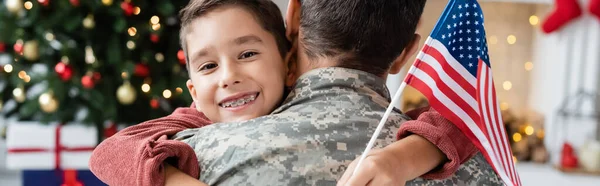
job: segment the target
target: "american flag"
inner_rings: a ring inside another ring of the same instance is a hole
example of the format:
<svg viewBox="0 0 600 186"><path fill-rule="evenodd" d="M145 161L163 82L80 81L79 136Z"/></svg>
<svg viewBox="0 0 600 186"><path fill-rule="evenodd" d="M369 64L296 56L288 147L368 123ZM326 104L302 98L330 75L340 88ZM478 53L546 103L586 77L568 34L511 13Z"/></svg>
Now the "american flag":
<svg viewBox="0 0 600 186"><path fill-rule="evenodd" d="M410 69L404 82L424 94L430 102L431 107L435 109L442 115L453 123L477 146L506 185L522 185L519 176L515 169L511 150L504 127L493 81L484 28L484 22L482 10L476 0L450 0L434 29L426 40L425 45L418 55L416 61Z"/></svg>

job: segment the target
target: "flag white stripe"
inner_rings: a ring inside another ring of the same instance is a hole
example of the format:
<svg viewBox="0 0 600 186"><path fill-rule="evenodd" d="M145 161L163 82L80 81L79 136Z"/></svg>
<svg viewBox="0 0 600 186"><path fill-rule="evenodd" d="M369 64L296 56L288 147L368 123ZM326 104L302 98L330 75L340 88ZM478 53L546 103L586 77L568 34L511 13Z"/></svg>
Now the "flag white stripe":
<svg viewBox="0 0 600 186"><path fill-rule="evenodd" d="M486 153L489 152L493 152L492 148L490 144L485 135L471 118L451 100L442 92L438 88L436 83L428 74L413 66L412 66L410 71L414 77L419 79L425 83L432 91L434 97L435 97L450 110L463 121L466 125L473 133L479 141L483 147L487 152L482 152L487 154L490 158L495 167L497 167L498 174L503 180L510 180L506 174L503 169L498 169L501 165L498 161L498 159L495 154L491 153ZM511 186L514 184L511 182L505 182L505 184Z"/></svg>
<svg viewBox="0 0 600 186"><path fill-rule="evenodd" d="M506 157L504 151L501 147L503 142L498 139L499 136L496 127L496 123L495 119L494 114L497 114L493 108L492 95L493 97L492 90L492 78L487 67L486 63L481 63L481 73L482 77L479 78L481 82L478 90L482 91L480 95L482 107L484 109L483 113L484 122L488 131L488 134L491 140L491 145L494 146L494 150L496 154L500 159L503 164L502 168L508 173L510 173L507 167L503 165L507 165ZM486 109L490 112L490 115L487 115Z"/></svg>
<svg viewBox="0 0 600 186"><path fill-rule="evenodd" d="M462 77L463 78L474 87L476 87L476 83L477 81L476 77L471 74L466 68L453 57L445 46L439 41L435 39L429 39L430 37L427 39L431 41L428 45L434 48L440 52L444 57L447 61L449 65L459 73Z"/></svg>
<svg viewBox="0 0 600 186"><path fill-rule="evenodd" d="M494 138L489 119L486 109L488 108L487 100L485 96L484 92L483 92L479 94L481 107L481 116L483 120L483 124L485 124L485 128L487 129L488 135L490 142L488 142L492 147L493 151L489 151L487 152L492 153L499 158L495 160L499 162L495 166L498 171L502 170L505 172L509 171L501 164L500 165L501 160L500 157L499 148L495 145L496 143L496 139ZM478 67L481 68L479 82L480 80L478 90L486 90L485 83L485 79L488 74L487 73L488 69L484 67ZM491 155L490 158L492 158Z"/></svg>
<svg viewBox="0 0 600 186"><path fill-rule="evenodd" d="M515 171L514 162L512 156L510 157L508 157L510 162L509 165L513 179L519 180L518 175L516 169ZM501 139L505 142L505 146L503 147L506 151L506 153L510 153L511 152L509 148L510 148L508 138L506 135L501 135ZM498 100L496 98L496 106L495 111L497 112L498 120L501 121L502 117L502 116ZM499 127L500 129L500 134L506 134L504 127ZM494 77L493 76L490 70L490 76Z"/></svg>
<svg viewBox="0 0 600 186"><path fill-rule="evenodd" d="M465 90L452 78L445 72L441 64L432 56L423 52L420 52L420 60L425 63L432 67L437 73L442 81L444 83L454 92L466 102L475 112L479 114L478 104L477 103L476 99L472 96ZM446 61L451 61L448 59L446 59Z"/></svg>

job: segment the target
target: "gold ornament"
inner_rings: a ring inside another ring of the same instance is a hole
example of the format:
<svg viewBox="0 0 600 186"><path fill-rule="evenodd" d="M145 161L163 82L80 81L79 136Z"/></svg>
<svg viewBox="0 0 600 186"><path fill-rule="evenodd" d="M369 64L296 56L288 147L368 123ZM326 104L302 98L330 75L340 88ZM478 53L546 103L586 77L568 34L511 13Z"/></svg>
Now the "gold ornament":
<svg viewBox="0 0 600 186"><path fill-rule="evenodd" d="M16 101L20 103L24 102L26 98L26 96L23 88L19 87L13 90L13 95Z"/></svg>
<svg viewBox="0 0 600 186"><path fill-rule="evenodd" d="M85 17L87 18L84 18L83 22L83 26L87 29L93 29L95 26L94 16L91 14L89 14Z"/></svg>
<svg viewBox="0 0 600 186"><path fill-rule="evenodd" d="M93 50L91 47L92 46L86 46L85 49L85 60L87 64L94 64L92 63L96 62L96 60Z"/></svg>
<svg viewBox="0 0 600 186"><path fill-rule="evenodd" d="M22 0L6 0L4 3L9 12L15 14L22 10L23 8L24 2L23 4Z"/></svg>
<svg viewBox="0 0 600 186"><path fill-rule="evenodd" d="M26 59L30 61L35 61L39 59L39 45L37 41L38 40L32 40L24 43L24 45L23 54Z"/></svg>
<svg viewBox="0 0 600 186"><path fill-rule="evenodd" d="M58 108L59 103L55 97L54 97L52 92L46 92L41 95L38 100L40 105L41 110L47 113L51 113L55 112Z"/></svg>
<svg viewBox="0 0 600 186"><path fill-rule="evenodd" d="M102 0L102 4L106 5L104 6L108 6L112 5L113 1L114 0Z"/></svg>
<svg viewBox="0 0 600 186"><path fill-rule="evenodd" d="M119 102L124 105L129 105L133 103L135 101L136 97L136 92L135 90L129 82L130 81L127 81L117 89L117 97Z"/></svg>
<svg viewBox="0 0 600 186"><path fill-rule="evenodd" d="M1 99L0 101L0 110L4 109L3 108L3 103Z"/></svg>

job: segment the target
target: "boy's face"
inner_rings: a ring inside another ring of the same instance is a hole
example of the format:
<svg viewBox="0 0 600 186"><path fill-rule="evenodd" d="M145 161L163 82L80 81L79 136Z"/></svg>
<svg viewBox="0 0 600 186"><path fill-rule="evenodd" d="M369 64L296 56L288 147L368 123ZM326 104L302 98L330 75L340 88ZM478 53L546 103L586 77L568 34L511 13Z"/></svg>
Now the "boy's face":
<svg viewBox="0 0 600 186"><path fill-rule="evenodd" d="M287 69L280 54L274 37L257 23L253 15L241 8L232 6L226 6L211 11L193 21L189 26L189 30L186 36L187 47L189 58L190 81L187 82L187 86L194 101L199 111L203 112L211 120L215 122L241 121L251 119L268 114L277 107L283 97L284 81Z"/></svg>

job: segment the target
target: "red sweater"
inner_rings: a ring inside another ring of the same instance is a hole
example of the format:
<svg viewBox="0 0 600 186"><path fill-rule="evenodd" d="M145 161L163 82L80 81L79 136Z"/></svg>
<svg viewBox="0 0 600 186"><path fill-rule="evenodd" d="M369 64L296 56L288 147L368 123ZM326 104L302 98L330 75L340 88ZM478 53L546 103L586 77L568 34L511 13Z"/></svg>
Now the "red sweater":
<svg viewBox="0 0 600 186"><path fill-rule="evenodd" d="M158 185L162 186L165 182L165 174L163 164L168 158L174 160L171 164L192 177L199 178L200 169L195 152L188 144L174 140L169 140L168 137L186 129L203 127L212 123L192 105L188 108L178 108L170 115L126 128L104 141L96 147L89 162L90 170L101 180L110 185L136 185L143 186ZM398 135L398 140L413 133L422 136L437 146L449 159L443 166L426 174L422 178L438 179L445 178L453 174L461 164L470 158L477 152L476 148L460 130L434 110L429 108L422 108L405 113L415 120L408 121L401 125Z"/></svg>

